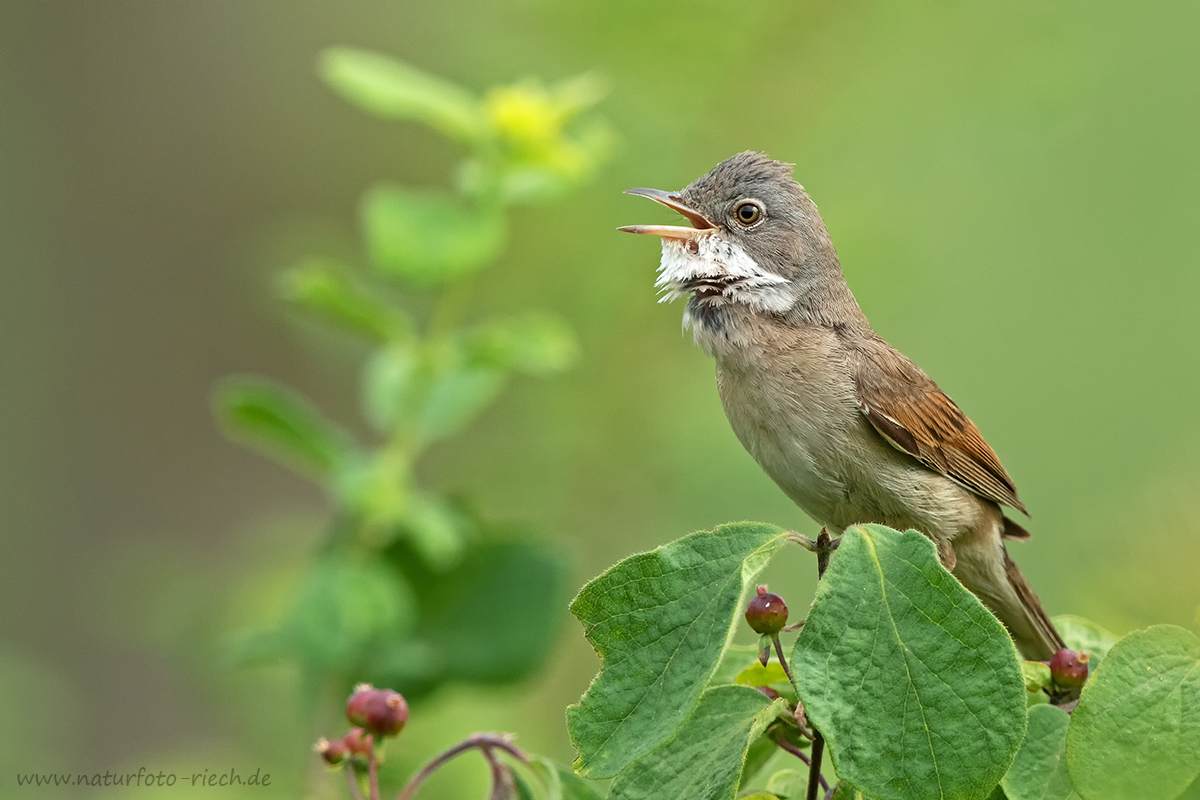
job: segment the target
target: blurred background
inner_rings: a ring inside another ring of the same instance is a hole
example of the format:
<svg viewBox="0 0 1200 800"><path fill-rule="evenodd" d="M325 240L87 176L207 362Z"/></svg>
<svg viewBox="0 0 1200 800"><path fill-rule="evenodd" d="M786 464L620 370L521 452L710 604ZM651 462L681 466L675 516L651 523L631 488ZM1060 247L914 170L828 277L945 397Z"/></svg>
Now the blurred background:
<svg viewBox="0 0 1200 800"><path fill-rule="evenodd" d="M320 732L298 708L296 679L284 668L229 668L216 645L226 621L289 583L312 557L331 513L323 495L290 473L222 438L209 407L214 383L231 372L267 373L303 390L332 416L354 422L361 348L299 323L274 294L277 272L306 254L358 249L357 201L377 181L442 184L461 153L420 126L368 117L336 97L316 78L316 56L331 44L375 48L477 90L534 75L553 80L595 69L612 90L599 109L620 137L617 149L593 182L558 205L517 211L504 259L479 277L467 301L468 313L553 309L578 331L583 354L570 372L547 381L519 379L479 421L420 462L425 484L467 494L490 519L519 522L568 557L569 591L626 555L726 521L749 519L813 528L742 450L721 413L709 360L680 333L681 307L655 304L656 243L614 232L617 225L668 220L667 211L619 193L630 185L677 189L736 151L758 148L789 162L823 213L855 293L877 330L921 365L972 417L1002 458L1032 513L1033 541L1009 548L1052 613L1076 612L1120 633L1157 622L1193 626L1200 599L1200 189L1200 7L1193 3L844 3L442 2L0 2L0 765L4 787L18 770L271 771L274 787L244 796L343 796L306 749ZM445 687L420 703L393 759L409 766L473 730L516 730L524 747L570 762L563 710L584 691L598 663L565 607L550 657L534 678L506 688ZM800 599L814 586L812 559L789 553L769 569L772 588ZM482 796L486 769L465 761L429 789L431 796Z"/></svg>

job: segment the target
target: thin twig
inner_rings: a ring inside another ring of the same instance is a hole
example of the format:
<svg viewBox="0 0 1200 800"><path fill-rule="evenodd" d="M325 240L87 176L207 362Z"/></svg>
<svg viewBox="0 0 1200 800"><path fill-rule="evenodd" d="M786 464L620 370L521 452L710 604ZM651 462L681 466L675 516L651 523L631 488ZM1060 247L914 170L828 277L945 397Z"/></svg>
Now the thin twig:
<svg viewBox="0 0 1200 800"><path fill-rule="evenodd" d="M357 778L357 772L352 761L347 761L343 768L346 776L352 800L363 800Z"/></svg>
<svg viewBox="0 0 1200 800"><path fill-rule="evenodd" d="M809 771L809 779L806 796L806 800L817 800L821 784L824 780L820 770L825 741L823 736L810 719L809 723L814 734L811 752L811 760ZM816 543L816 549L818 564L818 580L822 579L828 567L831 553L837 546L833 544L826 528L822 528Z"/></svg>
<svg viewBox="0 0 1200 800"><path fill-rule="evenodd" d="M435 770L454 757L470 749L477 747L486 751L491 748L501 749L522 763L529 765L529 756L512 744L506 736L493 734L475 734L435 757L416 775L409 781L398 796L396 800L410 800L420 786Z"/></svg>
<svg viewBox="0 0 1200 800"><path fill-rule="evenodd" d="M781 733L772 737L777 745L782 749L800 759L803 763L811 767L811 760L802 750L784 738ZM820 781L821 786L828 791L830 787L822 775Z"/></svg>
<svg viewBox="0 0 1200 800"><path fill-rule="evenodd" d="M368 768L369 784L370 800L380 800L380 796L378 780L378 762L372 743L368 758Z"/></svg>
<svg viewBox="0 0 1200 800"><path fill-rule="evenodd" d="M799 690L783 652L779 634L775 632L772 636L775 651L781 666L798 697L799 697Z"/></svg>
<svg viewBox="0 0 1200 800"><path fill-rule="evenodd" d="M516 796L516 788L511 769L501 762L496 756L491 747L485 745L480 748L490 766L493 784L490 800L496 800L500 798L510 798Z"/></svg>

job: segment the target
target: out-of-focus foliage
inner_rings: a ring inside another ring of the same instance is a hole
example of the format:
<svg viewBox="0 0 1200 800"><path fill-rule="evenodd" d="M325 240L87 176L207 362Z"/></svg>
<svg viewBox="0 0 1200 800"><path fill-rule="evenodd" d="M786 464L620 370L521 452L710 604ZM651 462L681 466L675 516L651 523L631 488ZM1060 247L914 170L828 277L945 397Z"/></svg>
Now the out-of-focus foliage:
<svg viewBox="0 0 1200 800"><path fill-rule="evenodd" d="M452 190L430 190L384 185L368 191L361 207L367 270L324 257L307 259L282 276L280 293L298 309L364 339L372 348L363 365L361 405L372 438L357 438L294 391L262 378L229 378L216 393L216 411L228 435L315 480L329 495L335 520L317 560L297 588L288 612L273 628L242 634L234 649L239 661L291 661L301 664L309 686L370 680L416 697L447 681L499 682L520 679L540 663L552 640L564 586L563 561L553 549L520 531L501 531L460 499L439 496L419 485L416 465L430 445L459 433L492 403L513 374L548 376L570 367L579 352L573 332L562 320L540 311L464 321L457 306L463 283L496 259L507 240L507 207L556 198L590 178L608 148L603 123L581 117L603 94L593 79L585 77L547 88L534 80L492 90L484 97L383 55L338 48L323 54L320 70L331 88L373 115L421 122L458 142L467 151Z"/></svg>

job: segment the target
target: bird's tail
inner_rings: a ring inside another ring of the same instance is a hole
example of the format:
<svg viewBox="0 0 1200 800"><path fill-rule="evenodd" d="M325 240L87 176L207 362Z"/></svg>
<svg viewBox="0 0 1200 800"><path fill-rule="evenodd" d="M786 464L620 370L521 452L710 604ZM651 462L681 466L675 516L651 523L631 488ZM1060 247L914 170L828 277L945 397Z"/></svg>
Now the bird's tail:
<svg viewBox="0 0 1200 800"><path fill-rule="evenodd" d="M1035 660L1049 660L1053 654L1065 646L1062 639L1027 580L1009 556L998 535L971 537L966 540L955 540L954 545L958 560L952 573L996 615L1009 631L1018 649L1025 658Z"/></svg>
<svg viewBox="0 0 1200 800"><path fill-rule="evenodd" d="M1038 660L1048 660L1059 650L1065 648L1065 644L1030 585L1018 567L1009 556L1005 548L1001 545L1004 558L1004 570L1013 593L1018 598L1020 622L1010 614L1008 619L1000 617L1009 629L1018 648L1025 657Z"/></svg>

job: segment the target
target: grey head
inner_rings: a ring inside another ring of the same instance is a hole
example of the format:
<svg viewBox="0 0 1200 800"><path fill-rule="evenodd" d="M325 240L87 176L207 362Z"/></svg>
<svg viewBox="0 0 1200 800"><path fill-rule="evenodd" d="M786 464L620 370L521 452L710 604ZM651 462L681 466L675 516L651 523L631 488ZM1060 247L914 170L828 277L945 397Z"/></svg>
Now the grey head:
<svg viewBox="0 0 1200 800"><path fill-rule="evenodd" d="M625 193L648 197L682 214L692 226L640 225L619 228L627 232L661 236L662 257L657 284L665 302L690 295L686 323L718 318L720 309L736 305L749 312L802 317L830 323L862 315L845 284L831 240L814 203L792 176L792 165L771 159L760 152L746 151L729 158L679 192L632 188Z"/></svg>

